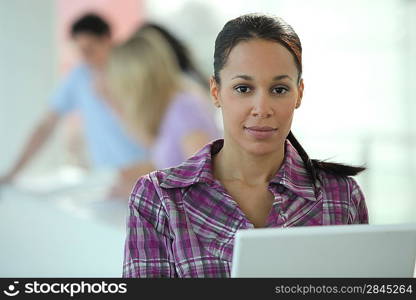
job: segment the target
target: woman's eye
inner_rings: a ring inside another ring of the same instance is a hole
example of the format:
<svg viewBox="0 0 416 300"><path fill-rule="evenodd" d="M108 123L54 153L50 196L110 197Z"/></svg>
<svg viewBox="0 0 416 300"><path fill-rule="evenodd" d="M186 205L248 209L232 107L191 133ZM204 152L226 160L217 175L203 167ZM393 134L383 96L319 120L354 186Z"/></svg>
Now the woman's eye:
<svg viewBox="0 0 416 300"><path fill-rule="evenodd" d="M272 89L272 92L275 94L284 94L288 92L288 89L284 87L276 87Z"/></svg>
<svg viewBox="0 0 416 300"><path fill-rule="evenodd" d="M239 93L247 93L251 91L250 87L246 86L239 86L235 87L235 90Z"/></svg>

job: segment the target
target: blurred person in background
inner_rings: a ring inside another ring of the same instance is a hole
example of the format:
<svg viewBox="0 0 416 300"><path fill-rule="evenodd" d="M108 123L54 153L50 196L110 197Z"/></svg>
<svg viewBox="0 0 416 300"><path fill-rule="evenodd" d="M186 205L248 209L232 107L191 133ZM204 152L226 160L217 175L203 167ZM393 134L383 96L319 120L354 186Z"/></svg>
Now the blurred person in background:
<svg viewBox="0 0 416 300"><path fill-rule="evenodd" d="M168 42L174 53L179 67L182 72L182 80L188 90L196 93L202 97L207 97L209 102L209 80L202 72L194 61L192 54L188 47L174 35L164 27L158 24L151 22L146 22L140 26L136 32L137 35L148 30L155 30L162 35L164 39Z"/></svg>
<svg viewBox="0 0 416 300"><path fill-rule="evenodd" d="M126 132L117 116L114 112L106 99L100 96L99 88L95 82L99 82L106 64L112 47L111 30L109 24L100 16L91 13L83 16L76 20L72 25L70 33L74 43L83 60L80 64L73 68L53 94L49 109L37 125L16 162L8 173L0 178L0 183L10 183L35 155L41 147L49 138L61 120L70 113L76 111L80 112L90 161L95 168L109 168L117 170L118 178L111 188L108 197L124 197L136 178L136 173L143 173L142 169L148 169L144 163L147 153L145 149Z"/></svg>
<svg viewBox="0 0 416 300"><path fill-rule="evenodd" d="M131 133L135 135L138 141L149 148L151 170L171 167L180 164L204 145L215 139L220 135L214 119L214 113L211 109L208 101L202 95L206 88L193 77L195 73L190 73L196 70L188 53L183 51L185 46L172 45L160 31L152 26L144 26L124 43L114 48L109 61L107 82L109 98L113 99L114 109L118 111ZM178 58L178 53L182 53L182 60ZM183 69L189 68L184 72L181 68L181 60Z"/></svg>

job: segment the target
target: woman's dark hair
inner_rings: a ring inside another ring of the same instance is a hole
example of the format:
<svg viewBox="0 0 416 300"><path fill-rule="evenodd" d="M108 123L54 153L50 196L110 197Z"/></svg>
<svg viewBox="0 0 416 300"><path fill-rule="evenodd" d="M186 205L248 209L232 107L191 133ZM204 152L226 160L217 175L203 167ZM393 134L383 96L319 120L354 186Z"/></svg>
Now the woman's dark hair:
<svg viewBox="0 0 416 300"><path fill-rule="evenodd" d="M83 33L91 34L98 37L111 36L111 30L109 24L101 17L93 13L89 13L84 15L78 19L72 24L71 31L71 36L74 37L78 34Z"/></svg>
<svg viewBox="0 0 416 300"><path fill-rule="evenodd" d="M220 84L219 72L224 66L232 49L241 41L247 41L253 39L260 39L274 41L282 45L291 52L294 58L296 66L298 70L298 80L299 82L302 74L302 59L301 55L302 51L301 43L299 37L289 24L280 18L257 14L247 14L229 21L225 25L218 35L215 42L214 65L214 76L216 81Z"/></svg>
<svg viewBox="0 0 416 300"><path fill-rule="evenodd" d="M215 42L214 63L214 79L219 85L221 81L219 73L226 63L229 55L231 51L239 42L254 39L260 39L274 41L285 47L293 56L298 72L298 83L300 83L302 72L302 49L300 39L292 27L281 18L259 14L247 14L234 19L227 22L218 35ZM323 170L337 175L346 176L354 176L367 168L360 166L352 166L336 163L326 162L314 159L310 159L306 152L290 130L287 138L301 156L306 168L314 182L318 179L317 170Z"/></svg>
<svg viewBox="0 0 416 300"><path fill-rule="evenodd" d="M173 51L176 57L179 66L182 71L194 76L197 80L204 88L208 89L209 87L207 78L203 74L196 66L192 58L189 50L186 45L165 28L160 25L151 22L147 22L140 27L137 32L148 29L148 28L153 29L159 32L166 40L169 44Z"/></svg>

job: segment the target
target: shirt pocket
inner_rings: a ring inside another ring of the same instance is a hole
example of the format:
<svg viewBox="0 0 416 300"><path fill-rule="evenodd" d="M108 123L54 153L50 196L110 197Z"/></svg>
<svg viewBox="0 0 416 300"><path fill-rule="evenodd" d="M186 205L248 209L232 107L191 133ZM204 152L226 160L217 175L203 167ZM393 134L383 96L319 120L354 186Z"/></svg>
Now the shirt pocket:
<svg viewBox="0 0 416 300"><path fill-rule="evenodd" d="M215 258L231 262L232 258L233 244L236 230L240 221L232 219L227 219L226 222L221 222L221 218L216 218L209 214L205 214L199 210L185 209L186 213L186 220L190 238L197 240L201 254Z"/></svg>

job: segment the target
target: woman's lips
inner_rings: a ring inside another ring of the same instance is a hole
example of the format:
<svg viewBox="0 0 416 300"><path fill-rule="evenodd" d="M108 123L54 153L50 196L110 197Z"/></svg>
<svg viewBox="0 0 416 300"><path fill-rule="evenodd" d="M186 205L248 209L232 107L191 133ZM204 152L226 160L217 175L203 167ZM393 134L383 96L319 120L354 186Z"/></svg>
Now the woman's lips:
<svg viewBox="0 0 416 300"><path fill-rule="evenodd" d="M249 127L244 127L244 130L252 136L257 139L266 139L272 136L277 130L277 128L275 128L267 126L251 126Z"/></svg>

